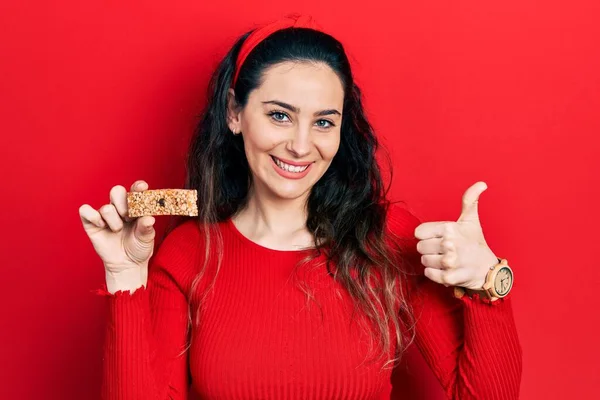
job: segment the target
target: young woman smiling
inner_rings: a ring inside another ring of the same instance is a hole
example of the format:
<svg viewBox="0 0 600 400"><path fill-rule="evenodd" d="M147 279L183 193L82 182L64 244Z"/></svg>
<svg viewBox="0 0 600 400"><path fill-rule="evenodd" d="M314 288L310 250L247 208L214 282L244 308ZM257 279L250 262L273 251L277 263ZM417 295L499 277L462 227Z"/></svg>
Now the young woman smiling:
<svg viewBox="0 0 600 400"><path fill-rule="evenodd" d="M463 210L458 220L422 223L403 208L388 201L376 159L377 139L368 121L342 44L304 16L290 16L243 35L220 63L211 82L207 107L192 139L188 158L186 188L198 190L199 217L180 221L167 235L154 258L154 217L132 218L127 217L126 189L118 184L110 192L111 202L97 210L86 204L79 209L84 228L105 265L109 311L104 361L103 397L109 399L186 399L190 384L203 399L358 399L389 398L391 370L413 339L450 399L517 399L521 374L521 351L511 309L512 270L486 246L477 213L477 201L486 184L478 181L463 194ZM501 271L500 284L483 292L473 292L489 282L490 271ZM150 188L145 181L134 182L132 192Z"/></svg>

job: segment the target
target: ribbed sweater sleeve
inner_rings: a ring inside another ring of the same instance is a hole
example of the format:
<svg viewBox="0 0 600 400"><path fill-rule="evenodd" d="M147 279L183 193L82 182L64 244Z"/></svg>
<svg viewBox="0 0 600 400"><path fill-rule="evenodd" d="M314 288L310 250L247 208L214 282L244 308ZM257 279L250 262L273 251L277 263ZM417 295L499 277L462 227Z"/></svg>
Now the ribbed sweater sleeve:
<svg viewBox="0 0 600 400"><path fill-rule="evenodd" d="M108 292L104 292L108 301L108 317L105 341L103 367L102 398L113 400L154 399L187 399L189 382L186 343L188 328L188 305L181 277L186 275L181 273L188 270L189 258L180 246L184 242L179 238L189 226L182 228L178 228L167 236L150 262L147 287L138 288L134 293L120 291L112 295Z"/></svg>
<svg viewBox="0 0 600 400"><path fill-rule="evenodd" d="M398 206L392 206L388 217L391 229L400 235L411 239L404 255L410 264L414 265L418 274L416 282L412 288L411 304L417 322L415 327L416 335L415 342L424 358L442 385L449 399L472 399L501 400L518 399L522 372L522 351L513 316L511 295L493 302L476 295L472 298L464 296L460 299L453 297L453 289L434 282L425 277L422 272L424 268L420 262L421 255L415 250L418 240L414 238L414 230L421 223L416 217Z"/></svg>

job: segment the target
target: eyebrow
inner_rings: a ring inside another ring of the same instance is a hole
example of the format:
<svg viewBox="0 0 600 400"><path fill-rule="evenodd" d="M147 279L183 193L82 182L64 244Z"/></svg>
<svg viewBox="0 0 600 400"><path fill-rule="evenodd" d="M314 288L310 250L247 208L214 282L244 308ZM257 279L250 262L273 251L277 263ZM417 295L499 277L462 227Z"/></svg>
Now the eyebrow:
<svg viewBox="0 0 600 400"><path fill-rule="evenodd" d="M300 113L300 109L292 105L276 100L273 100L269 101L265 101L261 103L266 104L274 104L286 109L287 109L296 113ZM341 117L341 113L337 110L335 109L325 109L327 110L322 110L315 113L314 116L324 116L329 115L336 114Z"/></svg>

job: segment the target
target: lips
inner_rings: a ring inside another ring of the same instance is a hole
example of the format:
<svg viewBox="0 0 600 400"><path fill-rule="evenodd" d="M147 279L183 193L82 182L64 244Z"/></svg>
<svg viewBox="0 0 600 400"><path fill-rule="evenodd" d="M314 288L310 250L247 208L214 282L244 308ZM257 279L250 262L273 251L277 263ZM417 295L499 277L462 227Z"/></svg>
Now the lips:
<svg viewBox="0 0 600 400"><path fill-rule="evenodd" d="M313 161L297 162L296 162L282 158L271 155L271 156L273 159L277 159L281 161L286 164L293 166L297 166L302 167L313 163Z"/></svg>
<svg viewBox="0 0 600 400"><path fill-rule="evenodd" d="M292 164L291 167L294 168L303 168L305 171L297 172L292 172L282 168L276 164L284 162L275 157L271 156L271 163L273 167L277 174L284 178L290 179L294 180L301 179L307 175L312 168L314 162L304 163L304 166L298 165L299 163Z"/></svg>

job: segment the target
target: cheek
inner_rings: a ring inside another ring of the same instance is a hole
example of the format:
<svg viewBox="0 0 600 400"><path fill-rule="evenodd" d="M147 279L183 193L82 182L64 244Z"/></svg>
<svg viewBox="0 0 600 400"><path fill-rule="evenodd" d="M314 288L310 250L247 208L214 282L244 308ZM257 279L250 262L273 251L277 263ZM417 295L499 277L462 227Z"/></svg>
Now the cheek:
<svg viewBox="0 0 600 400"><path fill-rule="evenodd" d="M259 153L269 152L276 144L277 135L269 124L254 123L254 124L247 126L243 134L245 146L248 158L255 158L260 155Z"/></svg>
<svg viewBox="0 0 600 400"><path fill-rule="evenodd" d="M326 161L331 162L332 160L339 150L340 140L339 134L335 135L327 136L321 138L315 143L318 150L322 157Z"/></svg>

